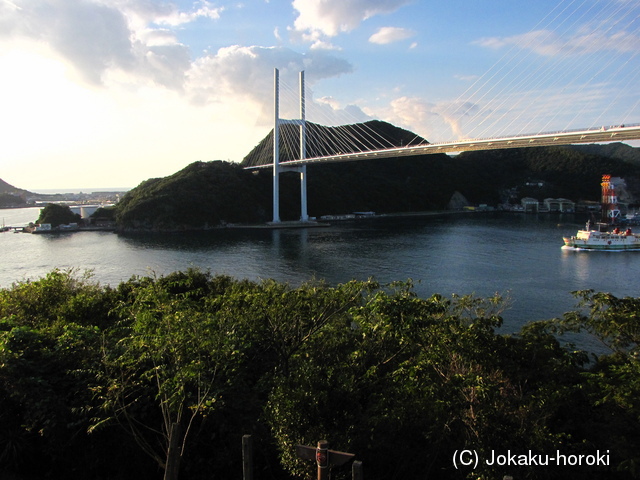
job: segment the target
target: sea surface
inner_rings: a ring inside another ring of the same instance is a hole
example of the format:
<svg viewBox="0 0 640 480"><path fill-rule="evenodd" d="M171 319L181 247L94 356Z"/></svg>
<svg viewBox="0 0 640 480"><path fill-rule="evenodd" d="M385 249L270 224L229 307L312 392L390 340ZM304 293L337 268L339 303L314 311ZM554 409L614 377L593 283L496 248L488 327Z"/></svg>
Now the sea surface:
<svg viewBox="0 0 640 480"><path fill-rule="evenodd" d="M95 282L114 285L133 276L162 275L191 267L253 280L272 278L295 285L311 279L323 279L332 284L372 277L381 282L413 279L417 293L424 298L435 293L486 296L496 293L509 297L510 308L504 313L504 330L516 332L525 322L557 317L577 306L571 291L586 289L609 292L619 296L640 296L640 252L604 252L570 251L561 248L563 235L571 234L584 225L585 218L566 214L473 213L424 217L382 217L338 223L324 228L292 229L224 229L207 232L121 235L103 232L79 232L50 235L37 235L9 232L0 234L0 287L9 287L12 283L41 277L55 268L91 271ZM37 219L38 208L0 210L0 216L6 225L21 225Z"/></svg>

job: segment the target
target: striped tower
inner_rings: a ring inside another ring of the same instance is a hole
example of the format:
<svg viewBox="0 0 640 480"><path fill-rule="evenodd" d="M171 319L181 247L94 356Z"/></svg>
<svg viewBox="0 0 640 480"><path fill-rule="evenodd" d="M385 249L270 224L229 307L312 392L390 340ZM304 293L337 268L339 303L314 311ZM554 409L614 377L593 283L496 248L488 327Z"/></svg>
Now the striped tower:
<svg viewBox="0 0 640 480"><path fill-rule="evenodd" d="M620 211L618 208L618 202L615 187L611 181L611 175L603 175L601 185L602 189L601 210L603 223L614 223L620 215Z"/></svg>

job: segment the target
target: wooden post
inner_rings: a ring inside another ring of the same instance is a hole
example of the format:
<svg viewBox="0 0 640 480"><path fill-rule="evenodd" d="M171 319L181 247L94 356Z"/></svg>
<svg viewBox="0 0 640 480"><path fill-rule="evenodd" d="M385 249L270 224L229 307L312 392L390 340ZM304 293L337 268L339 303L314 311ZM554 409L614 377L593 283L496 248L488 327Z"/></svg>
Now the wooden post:
<svg viewBox="0 0 640 480"><path fill-rule="evenodd" d="M363 466L361 461L354 461L352 465L352 480L363 480Z"/></svg>
<svg viewBox="0 0 640 480"><path fill-rule="evenodd" d="M253 443L251 435L244 435L242 438L242 446L243 468L243 480L253 480Z"/></svg>
<svg viewBox="0 0 640 480"><path fill-rule="evenodd" d="M329 445L326 440L322 440L317 443L316 455L317 469L317 480L329 480L329 457L328 453L329 449Z"/></svg>
<svg viewBox="0 0 640 480"><path fill-rule="evenodd" d="M308 460L315 460L317 464L317 476L318 480L329 480L330 476L330 468L334 466L340 466L354 459L354 454L330 450L327 440L322 440L317 443L317 447L306 446L302 445L296 445L296 453L300 458Z"/></svg>

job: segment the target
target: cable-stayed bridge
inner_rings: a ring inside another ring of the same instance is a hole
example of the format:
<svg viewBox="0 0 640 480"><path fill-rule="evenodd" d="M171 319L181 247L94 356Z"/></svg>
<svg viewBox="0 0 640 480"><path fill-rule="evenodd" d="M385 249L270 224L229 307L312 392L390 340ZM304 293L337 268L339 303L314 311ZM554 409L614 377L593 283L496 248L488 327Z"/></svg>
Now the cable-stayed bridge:
<svg viewBox="0 0 640 480"><path fill-rule="evenodd" d="M547 146L555 146L586 143L620 142L640 139L640 124L602 127L591 129L583 129L561 132L554 132L481 139L469 139L447 142L422 144L399 147L359 151L311 157L281 162L281 166L290 166L311 164L328 163L385 158L392 158L440 153L457 153L466 151ZM273 168L273 163L248 167L246 169L256 169Z"/></svg>
<svg viewBox="0 0 640 480"><path fill-rule="evenodd" d="M412 139L407 146L384 147L380 140L369 144L369 148L363 148L361 139L354 139L354 134L341 132L337 141L337 146L323 154L307 158L307 128L304 77L304 72L300 72L299 108L300 114L298 119L285 120L279 117L279 71L274 69L274 106L273 159L271 163L246 167L246 169L264 169L269 168L273 170L273 223L280 224L279 201L279 182L280 174L287 171L299 172L300 178L301 206L300 222L309 222L307 210L307 164L316 164L425 155L439 153L455 153L467 151L546 146L556 146L573 144L636 140L640 140L640 124L606 126L576 130L476 139L468 139L448 142L430 143L420 139L415 143ZM298 159L280 162L280 137L281 127L286 125L297 127L298 133L295 139L291 139L291 129L287 129L289 138L284 141L297 142ZM369 131L363 136L374 136Z"/></svg>

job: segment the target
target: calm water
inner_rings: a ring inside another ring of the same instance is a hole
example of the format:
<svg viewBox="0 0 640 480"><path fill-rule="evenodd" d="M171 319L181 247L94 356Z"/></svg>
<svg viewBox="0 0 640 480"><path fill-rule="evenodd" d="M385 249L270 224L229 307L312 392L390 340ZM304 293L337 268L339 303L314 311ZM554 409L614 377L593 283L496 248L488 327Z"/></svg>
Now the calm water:
<svg viewBox="0 0 640 480"><path fill-rule="evenodd" d="M474 293L485 297L496 292L511 296L512 306L504 315L506 330L515 331L524 322L558 316L576 306L571 291L589 288L622 296L640 296L640 280L637 273L640 260L640 252L574 252L561 249L563 235L570 234L583 225L582 219L571 216L504 214L472 214L421 218L385 218L340 224L326 228L279 230L225 230L203 233L123 236L110 233L82 232L54 235L0 234L1 265L0 270L0 287L8 287L15 281L37 278L57 267L92 270L96 280L104 284L115 284L134 275L164 274L193 267L242 278L257 279L273 278L295 284L314 278L324 279L332 284L371 277L383 282L412 278L416 283L416 291L422 296L440 293L445 295ZM38 217L38 209L0 210L7 225L23 224Z"/></svg>

